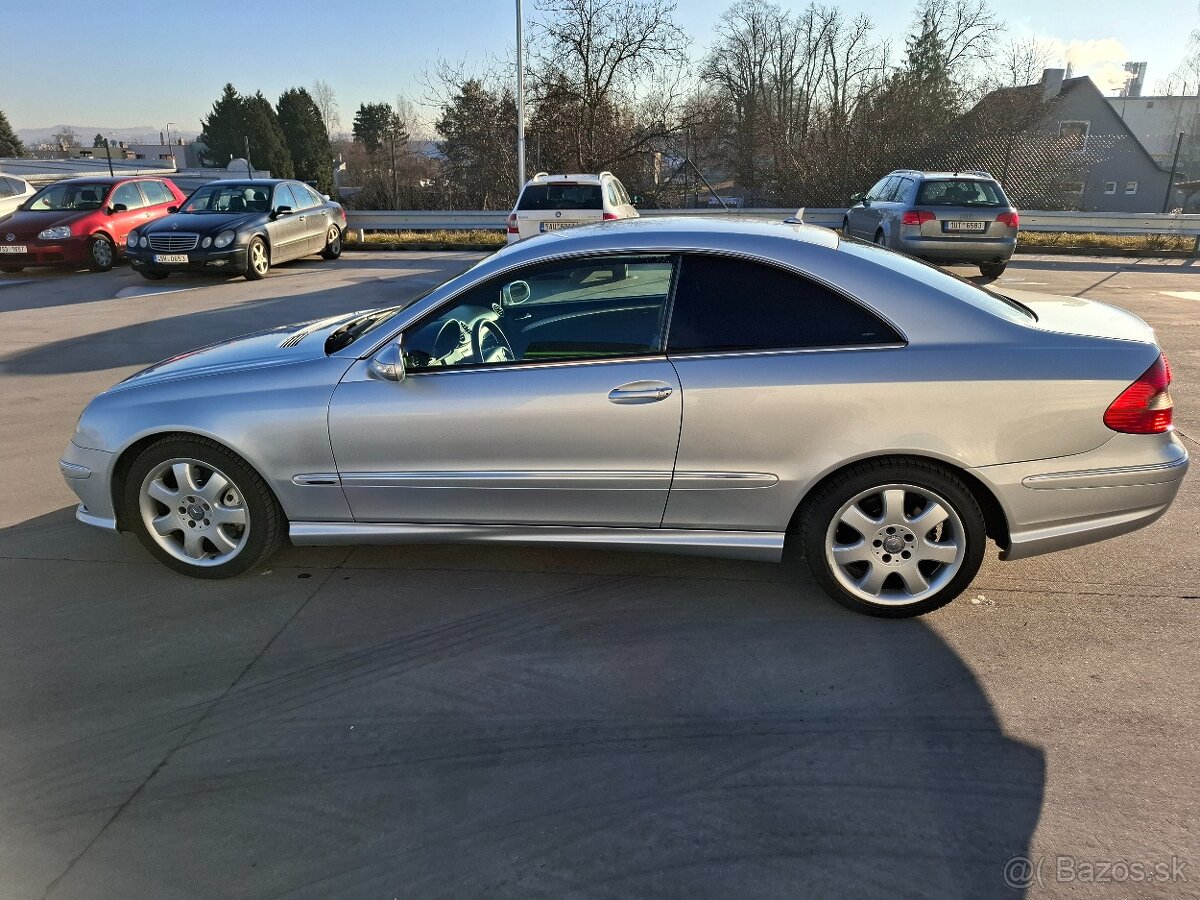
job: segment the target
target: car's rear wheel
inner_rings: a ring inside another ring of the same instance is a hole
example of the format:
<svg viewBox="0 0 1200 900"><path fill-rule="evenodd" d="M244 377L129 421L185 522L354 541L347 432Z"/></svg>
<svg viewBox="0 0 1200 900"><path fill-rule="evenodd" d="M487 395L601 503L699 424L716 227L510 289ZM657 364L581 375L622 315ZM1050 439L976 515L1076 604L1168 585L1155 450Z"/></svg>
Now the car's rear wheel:
<svg viewBox="0 0 1200 900"><path fill-rule="evenodd" d="M979 267L982 275L987 278L995 279L1001 276L1006 269L1008 263L1002 262L1000 263L981 263Z"/></svg>
<svg viewBox="0 0 1200 900"><path fill-rule="evenodd" d="M843 234L849 234L849 225L848 218L844 218L842 224L842 230L841 228Z"/></svg>
<svg viewBox="0 0 1200 900"><path fill-rule="evenodd" d="M874 244L877 246L886 248L887 244L886 237L884 231L881 229L875 233Z"/></svg>
<svg viewBox="0 0 1200 900"><path fill-rule="evenodd" d="M266 277L270 269L270 254L265 242L261 237L253 237L247 248L247 260L245 276L247 280L259 280Z"/></svg>
<svg viewBox="0 0 1200 900"><path fill-rule="evenodd" d="M240 574L261 562L279 546L285 525L281 509L266 483L248 463L212 440L197 438L165 438L144 449L133 462L124 485L124 520L151 554L175 571L198 578L218 579Z"/></svg>
<svg viewBox="0 0 1200 900"><path fill-rule="evenodd" d="M847 608L874 616L893 618L916 616L938 608L951 601L966 588L982 564L987 529L978 503L962 480L931 463L893 458L867 462L851 467L823 486L807 501L801 513L799 540L813 577L827 593Z"/></svg>
<svg viewBox="0 0 1200 900"><path fill-rule="evenodd" d="M328 260L334 260L340 257L342 250L342 234L340 229L335 225L331 225L326 236L326 243L321 253L322 257Z"/></svg>
<svg viewBox="0 0 1200 900"><path fill-rule="evenodd" d="M146 279L151 280L162 280L168 277L169 273L163 272L145 270L141 270L140 274Z"/></svg>
<svg viewBox="0 0 1200 900"><path fill-rule="evenodd" d="M102 272L111 270L115 262L115 247L111 240L105 235L96 235L89 240L87 248L87 261L89 269L96 272Z"/></svg>
<svg viewBox="0 0 1200 900"><path fill-rule="evenodd" d="M24 268L23 266L0 266L0 272L7 274L16 274L22 272Z"/></svg>

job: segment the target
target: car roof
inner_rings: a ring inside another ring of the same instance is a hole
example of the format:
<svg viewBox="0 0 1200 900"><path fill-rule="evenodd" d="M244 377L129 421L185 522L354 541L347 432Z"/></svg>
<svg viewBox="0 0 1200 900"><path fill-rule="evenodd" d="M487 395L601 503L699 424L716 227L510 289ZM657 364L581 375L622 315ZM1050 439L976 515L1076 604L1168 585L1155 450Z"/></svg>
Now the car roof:
<svg viewBox="0 0 1200 900"><path fill-rule="evenodd" d="M209 181L205 182L201 187L208 186L231 184L247 184L251 183L272 186L287 183L295 183L295 179L276 179L254 178L247 176L239 178L228 178Z"/></svg>
<svg viewBox="0 0 1200 900"><path fill-rule="evenodd" d="M991 174L978 170L942 171L930 171L926 172L901 170L889 174L898 174L915 175L927 180L953 179L968 180L986 180L993 181L997 180Z"/></svg>
<svg viewBox="0 0 1200 900"><path fill-rule="evenodd" d="M73 184L78 183L114 185L131 181L144 180L169 180L165 173L163 176L151 175L105 176L80 176L56 181L51 184ZM19 177L17 176L9 176L5 173L7 177Z"/></svg>
<svg viewBox="0 0 1200 900"><path fill-rule="evenodd" d="M598 174L594 173L571 173L559 174L539 173L527 181L526 185L535 184L550 184L558 181L567 182L575 182L599 184L606 177L614 177L611 172L605 171Z"/></svg>

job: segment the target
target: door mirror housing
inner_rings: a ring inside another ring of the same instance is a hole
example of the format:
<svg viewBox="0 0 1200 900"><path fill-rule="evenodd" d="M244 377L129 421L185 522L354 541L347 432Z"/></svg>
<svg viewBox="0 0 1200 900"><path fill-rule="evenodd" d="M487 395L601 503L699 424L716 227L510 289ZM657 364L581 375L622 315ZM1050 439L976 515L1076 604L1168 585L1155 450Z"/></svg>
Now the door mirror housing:
<svg viewBox="0 0 1200 900"><path fill-rule="evenodd" d="M531 296L531 289L527 282L519 279L503 286L501 290L501 305L504 307L515 305L519 305L529 300Z"/></svg>
<svg viewBox="0 0 1200 900"><path fill-rule="evenodd" d="M401 343L399 338L385 347L369 362L369 372L370 376L377 379L399 383L405 379L406 374Z"/></svg>
<svg viewBox="0 0 1200 900"><path fill-rule="evenodd" d="M856 192L850 196L850 201L853 203L863 202L866 198L866 194L863 192Z"/></svg>
<svg viewBox="0 0 1200 900"><path fill-rule="evenodd" d="M638 194L634 194L631 199L631 204L636 207L640 207L644 199Z"/></svg>
<svg viewBox="0 0 1200 900"><path fill-rule="evenodd" d="M172 205L167 207L167 214L174 214L179 211L179 207L176 205Z"/></svg>
<svg viewBox="0 0 1200 900"><path fill-rule="evenodd" d="M127 205L122 203L113 203L107 212L110 216L122 212L126 212L128 209Z"/></svg>
<svg viewBox="0 0 1200 900"><path fill-rule="evenodd" d="M290 215L293 211L291 206L282 205L282 206L277 207L272 211L271 218L277 218L283 216Z"/></svg>

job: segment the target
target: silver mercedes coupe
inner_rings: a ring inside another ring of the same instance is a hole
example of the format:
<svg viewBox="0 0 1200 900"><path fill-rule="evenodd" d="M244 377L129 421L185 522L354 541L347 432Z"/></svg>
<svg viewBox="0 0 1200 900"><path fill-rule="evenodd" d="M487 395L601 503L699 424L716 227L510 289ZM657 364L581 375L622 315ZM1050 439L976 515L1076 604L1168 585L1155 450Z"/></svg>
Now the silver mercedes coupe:
<svg viewBox="0 0 1200 900"><path fill-rule="evenodd" d="M511 245L411 303L243 336L155 364L98 396L84 410L60 468L81 501L78 519L104 529L133 531L154 556L178 572L209 579L237 575L263 562L282 543L508 542L699 554L779 561L790 544L830 596L853 610L886 617L915 616L945 604L965 589L981 564L989 537L1009 560L1106 539L1150 524L1170 507L1189 461L1173 432L1169 369L1150 328L1128 312L1084 299L988 291L923 263L810 226L710 218L665 217L608 223L549 234Z"/></svg>

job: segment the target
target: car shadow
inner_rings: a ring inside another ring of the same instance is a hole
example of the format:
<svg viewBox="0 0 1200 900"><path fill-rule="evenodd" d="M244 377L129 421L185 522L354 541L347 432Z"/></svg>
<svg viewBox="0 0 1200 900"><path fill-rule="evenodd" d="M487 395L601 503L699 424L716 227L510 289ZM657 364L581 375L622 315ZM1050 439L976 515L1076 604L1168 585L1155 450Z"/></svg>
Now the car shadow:
<svg viewBox="0 0 1200 900"><path fill-rule="evenodd" d="M386 302L365 301L358 283L314 291L302 290L306 282L304 270L289 271L274 280L281 292L278 296L126 325L21 350L0 359L0 371L13 374L40 375L86 372L149 364L195 348L259 330L360 310L367 307L399 304L412 299L460 271L456 268L431 271L424 267L417 273L397 272L394 278L370 278L388 283L392 293ZM171 279L146 288L155 293L212 285L213 279ZM0 310L11 311L14 307L5 305L0 292ZM473 261L463 258L460 269L465 270Z"/></svg>
<svg viewBox="0 0 1200 900"><path fill-rule="evenodd" d="M1045 772L1041 751L1008 736L971 668L937 633L938 614L924 620L884 621L847 613L780 566L647 555L484 547L369 548L336 557L297 547L240 579L200 583L147 563L136 544L79 526L63 509L0 531L0 555L10 601L0 605L6 746L15 763L6 767L0 819L34 823L22 836L28 852L59 854L64 867L76 851L58 833L67 811L114 805L147 777L125 809L57 887L62 896L85 896L99 874L127 896L166 896L198 871L215 895L367 896L397 889L415 896L1007 896L1006 861L1027 855L1043 800ZM47 717L61 724L50 739L41 729Z"/></svg>

